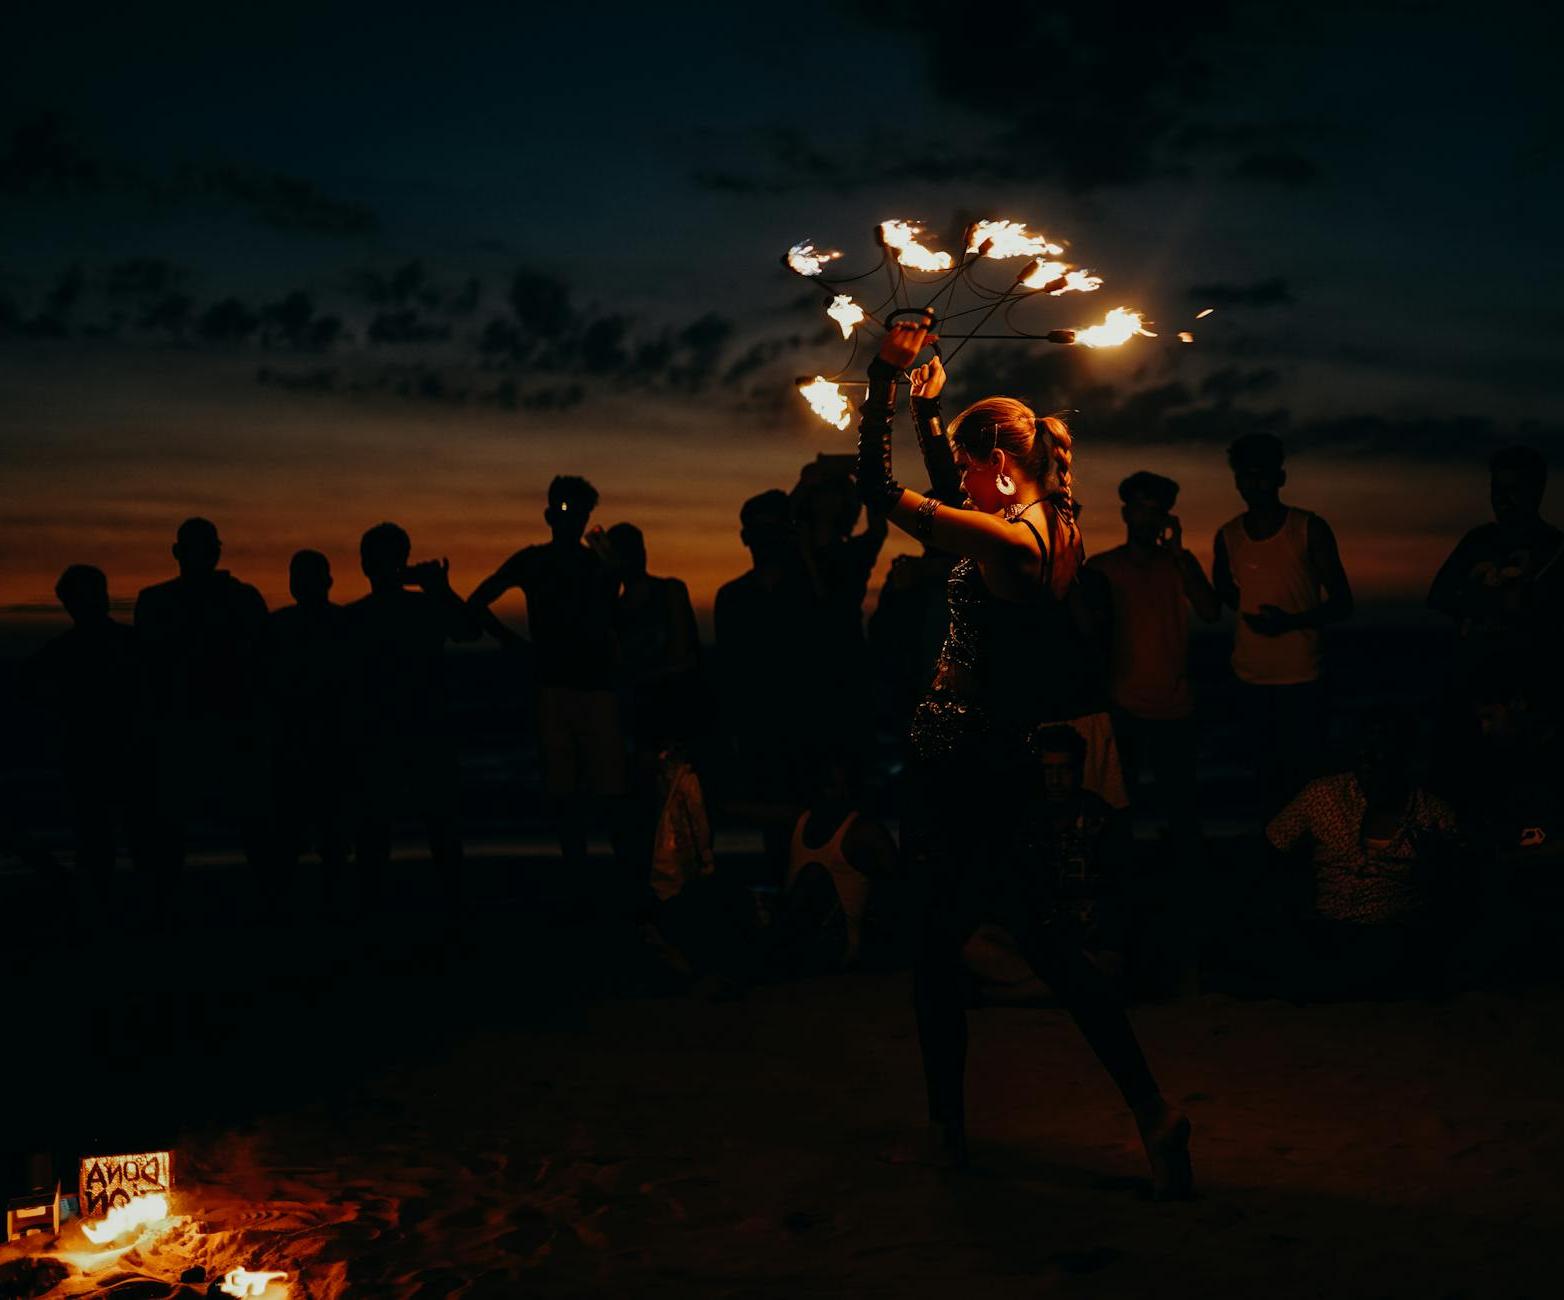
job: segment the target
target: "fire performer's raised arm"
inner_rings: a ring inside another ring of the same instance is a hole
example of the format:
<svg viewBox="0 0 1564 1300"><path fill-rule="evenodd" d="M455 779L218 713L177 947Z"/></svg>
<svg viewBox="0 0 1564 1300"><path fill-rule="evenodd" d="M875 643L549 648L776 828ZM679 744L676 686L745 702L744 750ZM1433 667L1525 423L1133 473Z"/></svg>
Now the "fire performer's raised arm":
<svg viewBox="0 0 1564 1300"><path fill-rule="evenodd" d="M946 377L940 357L936 355L931 361L908 372L917 441L931 486L928 495L951 507L961 507L965 496L942 418L940 400Z"/></svg>
<svg viewBox="0 0 1564 1300"><path fill-rule="evenodd" d="M897 323L889 329L876 360L869 365L869 391L861 411L857 478L864 501L906 532L939 548L977 561L989 586L1003 599L1024 600L1031 596L1046 573L1049 529L1032 523L1026 512L1052 496L1046 474L1040 477L1030 457L1019 457L996 442L983 455L975 456L963 451L952 461L962 497L972 500L973 509L952 509L935 496L925 496L903 487L892 475L891 438L897 380L930 339L931 317Z"/></svg>

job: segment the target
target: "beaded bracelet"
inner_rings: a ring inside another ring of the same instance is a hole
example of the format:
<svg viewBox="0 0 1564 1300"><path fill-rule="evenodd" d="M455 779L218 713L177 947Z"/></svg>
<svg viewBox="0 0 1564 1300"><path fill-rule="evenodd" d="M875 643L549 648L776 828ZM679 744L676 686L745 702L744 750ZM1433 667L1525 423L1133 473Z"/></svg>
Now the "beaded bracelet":
<svg viewBox="0 0 1564 1300"><path fill-rule="evenodd" d="M932 533L933 518L941 503L935 498L929 496L916 509L910 533L921 541L926 541Z"/></svg>

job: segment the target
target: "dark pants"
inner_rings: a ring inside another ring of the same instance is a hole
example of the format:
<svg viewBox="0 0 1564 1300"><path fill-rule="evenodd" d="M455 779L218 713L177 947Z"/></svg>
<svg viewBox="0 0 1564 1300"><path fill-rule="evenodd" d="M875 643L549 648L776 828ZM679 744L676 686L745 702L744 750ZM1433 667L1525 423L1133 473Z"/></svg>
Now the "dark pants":
<svg viewBox="0 0 1564 1300"><path fill-rule="evenodd" d="M967 1043L966 1013L972 982L962 962L962 948L970 932L953 921L953 909L935 904L926 910L920 951L914 965L914 998L931 1123L947 1126L953 1133L964 1129L964 1077ZM1080 944L1049 926L1021 925L1015 934L1022 952L1036 974L1049 984L1132 1109L1139 1111L1155 1105L1161 1096L1127 1017L1113 980L1094 964Z"/></svg>
<svg viewBox="0 0 1564 1300"><path fill-rule="evenodd" d="M1197 729L1193 718L1164 720L1144 718L1115 709L1113 725L1133 813L1139 822L1143 809L1166 823L1173 842L1182 850L1197 842L1200 836L1197 773ZM1141 781L1144 776L1151 777L1150 796L1143 799Z"/></svg>
<svg viewBox="0 0 1564 1300"><path fill-rule="evenodd" d="M1310 781L1322 773L1328 729L1327 698L1322 681L1291 685L1269 686L1240 683L1237 697L1257 787L1259 810L1263 822L1267 822Z"/></svg>
<svg viewBox="0 0 1564 1300"><path fill-rule="evenodd" d="M437 891L448 908L461 902L463 882L463 849L459 819L459 769L455 747L448 737L430 734L393 737L359 753L355 818L355 854L361 895L366 909L376 909L383 901L384 881L391 854L394 824L402 818L415 818L425 824Z"/></svg>

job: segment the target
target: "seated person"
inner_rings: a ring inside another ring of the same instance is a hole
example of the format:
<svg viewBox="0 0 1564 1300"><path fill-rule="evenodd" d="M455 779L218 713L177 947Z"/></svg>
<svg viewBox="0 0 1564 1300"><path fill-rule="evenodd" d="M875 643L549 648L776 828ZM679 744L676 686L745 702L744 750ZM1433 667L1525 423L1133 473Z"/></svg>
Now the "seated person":
<svg viewBox="0 0 1564 1300"><path fill-rule="evenodd" d="M1016 869L996 878L983 921L963 949L964 961L977 978L982 1001L1031 1002L1047 996L1041 972L1065 969L1083 959L1095 972L1093 979L1116 979L1123 969L1123 929L1117 898L1120 878L1129 861L1132 845L1127 815L1085 786L1089 742L1069 723L1038 727L1029 744L1039 766L1040 796L1031 806L1022 838L1028 850Z"/></svg>
<svg viewBox="0 0 1564 1300"><path fill-rule="evenodd" d="M800 813L792 830L781 912L776 922L774 958L784 969L811 974L857 964L861 950L874 879L893 873L899 850L880 821L863 813L863 797L854 762L844 746L827 755L811 805Z"/></svg>
<svg viewBox="0 0 1564 1300"><path fill-rule="evenodd" d="M1391 995L1427 987L1433 975L1433 946L1461 844L1453 809L1414 783L1410 763L1415 724L1405 715L1384 709L1367 718L1359 732L1353 770L1311 780L1266 827L1266 839L1280 853L1308 852L1314 881L1312 915L1303 928L1291 972L1305 996Z"/></svg>

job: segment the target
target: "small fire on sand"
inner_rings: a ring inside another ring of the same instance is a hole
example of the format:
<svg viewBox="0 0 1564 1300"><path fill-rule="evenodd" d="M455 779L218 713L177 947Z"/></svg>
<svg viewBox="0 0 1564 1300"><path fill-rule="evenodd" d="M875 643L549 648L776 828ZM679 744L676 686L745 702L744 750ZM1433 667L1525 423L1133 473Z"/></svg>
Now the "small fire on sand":
<svg viewBox="0 0 1564 1300"><path fill-rule="evenodd" d="M286 1282L289 1273L280 1271L251 1271L237 1267L226 1274L219 1288L225 1294L236 1297L260 1297L266 1294L268 1287L274 1282Z"/></svg>
<svg viewBox="0 0 1564 1300"><path fill-rule="evenodd" d="M83 1222L83 1234L95 1245L103 1245L146 1226L163 1221L169 1217L169 1205L166 1197L160 1194L135 1197L124 1204L115 1207L100 1221L93 1223Z"/></svg>

